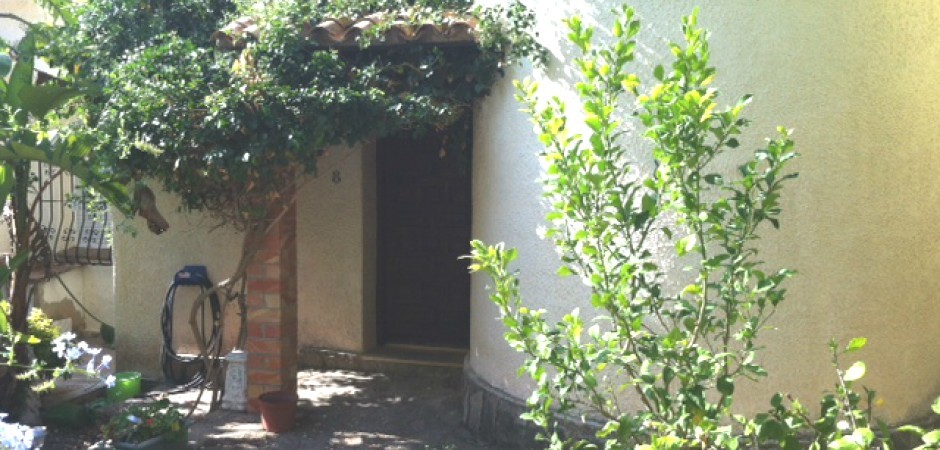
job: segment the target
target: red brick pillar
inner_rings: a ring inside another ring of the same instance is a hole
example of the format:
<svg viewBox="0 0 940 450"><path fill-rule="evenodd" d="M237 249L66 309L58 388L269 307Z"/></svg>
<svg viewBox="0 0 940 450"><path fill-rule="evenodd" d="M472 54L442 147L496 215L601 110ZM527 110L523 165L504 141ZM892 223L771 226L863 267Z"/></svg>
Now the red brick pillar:
<svg viewBox="0 0 940 450"><path fill-rule="evenodd" d="M297 323L297 264L296 241L296 206L292 205L265 238L263 246L248 270L248 336L246 345L248 372L247 396L250 409L257 411L257 398L261 393L278 390L296 391L298 350Z"/></svg>

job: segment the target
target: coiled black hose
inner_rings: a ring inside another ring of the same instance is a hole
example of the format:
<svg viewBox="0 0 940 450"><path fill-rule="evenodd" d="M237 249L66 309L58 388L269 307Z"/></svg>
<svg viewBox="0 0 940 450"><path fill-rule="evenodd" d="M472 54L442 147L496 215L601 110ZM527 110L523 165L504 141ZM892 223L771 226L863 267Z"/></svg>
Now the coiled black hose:
<svg viewBox="0 0 940 450"><path fill-rule="evenodd" d="M166 381L178 386L183 385L190 387L200 385L206 379L206 360L198 355L194 356L182 356L177 353L173 345L173 323L175 298L177 289L181 286L188 286L199 287L203 293L210 290L215 286L209 279L207 270L205 266L186 266L176 273L167 293L161 317L161 324L163 335L163 349L161 357L162 368ZM221 351L221 331L220 327L221 313L221 306L218 295L213 292L209 297L209 301L211 316L211 332L207 337L206 332L207 313L202 307L201 323L202 337L207 344L206 354L217 359Z"/></svg>

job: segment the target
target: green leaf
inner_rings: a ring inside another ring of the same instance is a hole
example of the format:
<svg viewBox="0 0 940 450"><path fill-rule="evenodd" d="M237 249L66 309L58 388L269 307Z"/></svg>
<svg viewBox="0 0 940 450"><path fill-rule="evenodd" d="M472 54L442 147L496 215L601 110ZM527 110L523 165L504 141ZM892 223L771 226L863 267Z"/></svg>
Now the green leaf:
<svg viewBox="0 0 940 450"><path fill-rule="evenodd" d="M783 395L780 393L775 393L772 397L770 402L772 407L779 409L783 407Z"/></svg>
<svg viewBox="0 0 940 450"><path fill-rule="evenodd" d="M6 164L0 164L0 203L4 203L12 191L14 182L13 169L12 167Z"/></svg>
<svg viewBox="0 0 940 450"><path fill-rule="evenodd" d="M694 250L697 242L697 237L693 234L680 239L676 243L676 248L678 256L683 256L690 252Z"/></svg>
<svg viewBox="0 0 940 450"><path fill-rule="evenodd" d="M844 379L846 381L855 381L862 378L866 371L866 367L865 363L861 361L857 361L845 372Z"/></svg>
<svg viewBox="0 0 940 450"><path fill-rule="evenodd" d="M933 445L940 444L940 429L934 430L923 435L922 438L923 442L928 445Z"/></svg>
<svg viewBox="0 0 940 450"><path fill-rule="evenodd" d="M573 275L574 272L567 266L562 266L557 270L556 274L562 277L567 277Z"/></svg>
<svg viewBox="0 0 940 450"><path fill-rule="evenodd" d="M897 432L902 432L915 434L919 436L923 436L926 432L923 428L913 425L904 425L897 428Z"/></svg>
<svg viewBox="0 0 940 450"><path fill-rule="evenodd" d="M720 377L717 381L717 388L720 393L724 395L729 396L733 394L735 389L734 381L732 377Z"/></svg>
<svg viewBox="0 0 940 450"><path fill-rule="evenodd" d="M827 447L830 450L862 450L862 447L859 446L851 436L846 436L829 443Z"/></svg>
<svg viewBox="0 0 940 450"><path fill-rule="evenodd" d="M874 433L871 429L867 428L858 428L853 432L853 436L856 442L864 448L869 448L875 437Z"/></svg>
<svg viewBox="0 0 940 450"><path fill-rule="evenodd" d="M29 335L27 339L27 344L32 345L36 345L42 342L43 341L39 338L35 336L31 335Z"/></svg>
<svg viewBox="0 0 940 450"><path fill-rule="evenodd" d="M723 182L723 177L719 174L708 174L703 177L703 180L707 183L711 185L715 185L720 184Z"/></svg>
<svg viewBox="0 0 940 450"><path fill-rule="evenodd" d="M861 337L852 339L846 347L845 350L846 353L853 352L864 348L867 343L867 338Z"/></svg>
<svg viewBox="0 0 940 450"><path fill-rule="evenodd" d="M762 442L771 441L779 441L784 438L786 434L783 425L775 420L769 420L758 426L758 437Z"/></svg>
<svg viewBox="0 0 940 450"><path fill-rule="evenodd" d="M17 48L18 54L18 59L12 70L8 84L7 97L7 102L15 109L20 107L19 93L25 86L32 85L34 66L35 40L31 33L27 33L20 42ZM25 125L25 117L22 124L20 125Z"/></svg>
<svg viewBox="0 0 940 450"><path fill-rule="evenodd" d="M938 397L933 403L931 407L934 413L940 415L940 397Z"/></svg>
<svg viewBox="0 0 940 450"><path fill-rule="evenodd" d="M654 70L653 74L656 79L660 81L664 81L664 67L661 65L657 65Z"/></svg>
<svg viewBox="0 0 940 450"><path fill-rule="evenodd" d="M651 214L654 210L656 206L657 201L653 194L644 194L642 198L641 204L641 208L643 212Z"/></svg>
<svg viewBox="0 0 940 450"><path fill-rule="evenodd" d="M71 99L84 94L88 90L80 88L50 85L36 86L29 85L24 87L20 90L19 95L22 107L37 117L43 117L49 112L61 106Z"/></svg>
<svg viewBox="0 0 940 450"><path fill-rule="evenodd" d="M0 54L0 77L6 77L10 72L12 68L13 63L12 59L9 54Z"/></svg>
<svg viewBox="0 0 940 450"><path fill-rule="evenodd" d="M700 295L703 291L701 286L697 284L690 284L683 289L682 294L695 296Z"/></svg>

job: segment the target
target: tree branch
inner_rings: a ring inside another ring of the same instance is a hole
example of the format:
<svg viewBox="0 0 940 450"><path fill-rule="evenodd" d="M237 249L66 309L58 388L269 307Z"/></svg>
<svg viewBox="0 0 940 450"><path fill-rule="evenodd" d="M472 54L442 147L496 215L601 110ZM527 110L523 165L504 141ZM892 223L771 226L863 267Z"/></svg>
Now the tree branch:
<svg viewBox="0 0 940 450"><path fill-rule="evenodd" d="M34 24L24 19L18 15L10 13L0 13L0 19L7 19L16 21L29 27L32 27Z"/></svg>

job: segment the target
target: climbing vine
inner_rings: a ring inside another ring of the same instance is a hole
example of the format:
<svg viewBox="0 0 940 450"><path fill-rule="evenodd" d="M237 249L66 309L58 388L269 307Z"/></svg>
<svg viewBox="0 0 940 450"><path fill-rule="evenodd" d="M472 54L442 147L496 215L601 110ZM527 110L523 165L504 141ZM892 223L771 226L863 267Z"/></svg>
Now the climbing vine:
<svg viewBox="0 0 940 450"><path fill-rule="evenodd" d="M68 78L90 79L103 86L103 94L82 111L88 119L88 132L99 140L105 166L129 172L133 177L154 177L182 197L186 209L204 210L244 230L293 182L295 173L314 173L318 155L328 146L359 141L403 131L420 134L433 130L446 130L467 116L474 100L486 95L507 62L539 53L528 32L533 19L519 3L503 8L480 9L467 0L278 1L244 4L238 1L94 0L74 7L75 25L46 28L52 39L44 54L69 71ZM476 24L478 45L427 45L382 46L382 34L392 23L449 25L459 21ZM361 35L358 46L330 49L315 45L300 31L330 18L360 18L369 16L378 24ZM210 37L239 17L251 17L258 28L257 35L232 35L243 47L236 51L218 48Z"/></svg>
<svg viewBox="0 0 940 450"><path fill-rule="evenodd" d="M234 274L195 301L190 316L191 328L203 355L208 351L195 320L199 309L213 292L239 306L241 324L237 347L242 347L246 338L245 274L265 235L289 208L297 191L298 175L316 173L318 157L326 148L404 132L418 136L435 130L451 137L443 154L460 156L472 103L487 94L506 64L524 57L540 59L540 51L532 36L533 16L518 2L495 8L476 7L471 0L269 0L260 2L237 0L88 0L65 11L76 20L45 27L43 54L55 65L66 68L65 81L90 81L101 86L101 94L73 110L85 126L73 135L96 142L95 164L102 170L120 173L131 179L153 179L180 196L184 209L205 211L222 223L245 231L241 258ZM428 25L436 27L470 26L474 39L444 44L388 45L383 39L392 26L409 31ZM326 20L365 19L375 24L358 36L357 45L333 46L310 40L304 31ZM246 17L257 32L243 32L226 26ZM207 371L216 370L210 358Z"/></svg>

